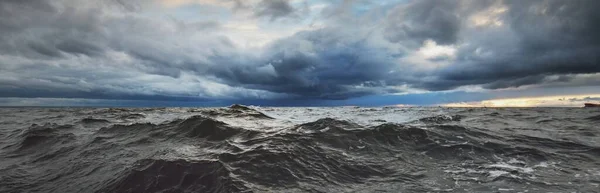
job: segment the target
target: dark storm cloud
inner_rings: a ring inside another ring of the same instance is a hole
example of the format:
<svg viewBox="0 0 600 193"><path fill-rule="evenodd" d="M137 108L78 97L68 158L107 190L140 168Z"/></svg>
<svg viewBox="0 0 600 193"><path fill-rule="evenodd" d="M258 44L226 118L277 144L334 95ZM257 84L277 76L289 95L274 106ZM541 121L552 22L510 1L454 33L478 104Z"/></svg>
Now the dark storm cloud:
<svg viewBox="0 0 600 193"><path fill-rule="evenodd" d="M494 40L495 36L485 37L480 41L469 42L471 33L482 33L475 31L463 31L470 16L493 6L496 1L414 1L413 3L393 10L389 15L383 33L385 38L392 42L411 47L420 44L426 40L432 40L441 45L467 43L473 44L459 48L456 60L449 65L427 73L400 69L392 61L407 53L392 53L388 50L375 47L363 37L345 37L338 32L349 29L330 28L302 33L290 38L278 41L275 47L268 51L272 56L261 61L259 66L265 66L270 60L279 62L270 62L275 73L269 74L253 70L255 66L232 65L232 69L217 70L217 76L228 84L313 97L352 97L358 95L401 91L388 86L407 85L434 91L449 90L468 85L480 85L487 89L498 89L556 82L547 80L546 76L594 73L600 72L599 45L590 37L597 37L593 32L597 22L592 8L580 9L576 7L597 4L593 2L570 3L565 1L504 2L509 11L503 21L505 26L511 28L505 32L488 32L499 37L506 36L515 36L510 41ZM296 42L308 43L317 50L313 53L301 52ZM475 52L478 48L494 54L483 56ZM536 12L536 8L547 10L543 14ZM282 52L281 50L293 50L297 52ZM528 33L540 31L537 35ZM552 24L550 20L558 20ZM559 12L561 6L565 9Z"/></svg>
<svg viewBox="0 0 600 193"><path fill-rule="evenodd" d="M95 2L30 0L6 0L0 3L0 97L48 97L154 99L186 100L196 98L200 99L228 95L243 98L281 96L303 98L342 99L374 94L397 93L412 89L439 91L474 85L487 89L495 89L552 84L584 86L597 83L597 77L583 77L579 75L600 73L600 14L595 10L600 6L600 2L593 0L568 1L548 0L522 1L494 1L458 0L450 1L418 0L386 5L378 8L374 2L367 3L372 10L365 11L357 1L345 1L341 4L332 3L320 13L312 13L310 23L322 23L320 27L305 30L273 41L259 51L241 48L226 32L232 26L221 25L220 21L181 21L148 16L136 12L143 11L145 1L104 0ZM265 18L272 21L287 17L305 17L287 0L264 0L252 5L236 1L234 9L248 9L251 16ZM498 13L499 26L473 26L473 17L480 15L488 17L496 6L505 7L505 12ZM448 46L453 52L426 58L420 52L427 40L438 46ZM344 11L330 11L342 7Z"/></svg>
<svg viewBox="0 0 600 193"><path fill-rule="evenodd" d="M440 44L452 44L457 41L461 23L457 10L460 5L453 1L423 0L425 1L417 1L405 7L401 7L396 10L390 15L387 26L385 30L385 37L392 42L413 42L420 45L424 40L431 39Z"/></svg>
<svg viewBox="0 0 600 193"><path fill-rule="evenodd" d="M387 51L368 46L363 39L348 39L348 36L340 35L336 29L325 29L309 32L299 33L289 38L279 40L270 47L264 57L254 60L257 65L245 65L240 63L249 63L248 59L235 64L217 66L211 70L219 78L232 85L241 85L245 87L282 93L289 93L301 96L323 98L345 98L376 93L386 93L400 90L394 89L385 90L387 80L398 73L390 72L396 67L392 60L396 57ZM216 63L227 64L229 57L222 57L217 59Z"/></svg>
<svg viewBox="0 0 600 193"><path fill-rule="evenodd" d="M254 9L254 14L259 17L266 17L270 18L271 21L275 20L279 18L288 16L295 12L295 8L292 6L288 0L262 0Z"/></svg>
<svg viewBox="0 0 600 193"><path fill-rule="evenodd" d="M503 88L534 84L542 82L541 76L595 73L600 72L600 44L600 15L595 9L600 6L599 1L563 1L550 0L546 1L504 1L508 7L508 14L505 21L516 37L517 42L509 47L496 47L492 43L477 45L488 49L498 55L487 58L480 57L473 53L465 50L461 54L455 66L444 69L440 74L440 82L449 80L457 81L457 85L450 85L447 89L467 84L488 84L488 88Z"/></svg>
<svg viewBox="0 0 600 193"><path fill-rule="evenodd" d="M535 76L529 76L521 78L517 78L512 80L503 80L497 81L487 84L486 84L482 87L489 89L495 89L511 87L516 87L535 84L542 82L545 78L545 77L541 75L537 75Z"/></svg>
<svg viewBox="0 0 600 193"><path fill-rule="evenodd" d="M600 14L597 13L597 9L600 5L600 2L591 0L583 1L569 1L548 0L539 2L531 1L507 1L511 8L509 14L511 25L523 38L523 46L532 49L542 49L539 51L545 51L558 48L584 48L590 46L597 46L600 42L600 36L598 36L600 19Z"/></svg>

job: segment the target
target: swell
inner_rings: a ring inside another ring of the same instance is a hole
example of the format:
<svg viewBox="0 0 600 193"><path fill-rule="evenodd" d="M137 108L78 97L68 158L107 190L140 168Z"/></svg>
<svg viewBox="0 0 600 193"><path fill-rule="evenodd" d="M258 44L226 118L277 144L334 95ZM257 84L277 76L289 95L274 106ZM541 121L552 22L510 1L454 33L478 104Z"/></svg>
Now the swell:
<svg viewBox="0 0 600 193"><path fill-rule="evenodd" d="M277 187L284 183L286 187L294 187L299 188L301 183L313 184L314 188L319 190L319 183L333 184L360 183L371 177L382 177L392 174L392 171L381 164L364 161L356 161L353 157L344 155L342 151L321 147L319 139L316 135L305 135L301 132L297 132L266 135L262 135L258 132L232 127L224 123L202 116L196 116L183 120L179 120L160 125L148 124L137 124L125 126L119 125L101 129L98 134L105 136L109 134L118 134L101 140L97 139L102 143L109 141L115 137L128 139L135 135L156 136L166 137L170 141L180 141L184 139L202 139L205 148L220 149L210 157L220 160L219 164L224 164L239 178L258 187ZM118 185L126 188L109 188L105 191L135 191L139 190L152 192L167 189L151 187L130 187L123 185ZM318 125L327 126L335 126L328 122L340 123L340 121L330 119L307 124L303 128L317 129ZM121 184L131 183L136 184L140 182L136 173L134 179L125 178ZM160 173L167 171L151 169L153 171L167 176L172 175ZM349 125L334 125L342 129ZM160 163L169 166L176 163ZM187 188L175 188L178 192ZM131 142L125 142L126 145L135 145ZM212 189L208 192L223 192ZM171 184L167 187L175 186ZM132 138L141 138L136 136Z"/></svg>
<svg viewBox="0 0 600 193"><path fill-rule="evenodd" d="M87 118L85 118L80 121L81 123L86 124L105 124L110 123L110 121L103 119L101 119L89 117Z"/></svg>
<svg viewBox="0 0 600 193"><path fill-rule="evenodd" d="M258 134L258 132L253 131L240 128L232 127L222 122L212 119L198 116L194 116L179 123L176 130L183 133L188 137L198 138L202 138L215 141L224 140L231 138L234 136L244 136L244 138L249 138L253 136Z"/></svg>
<svg viewBox="0 0 600 193"><path fill-rule="evenodd" d="M267 115L252 108L241 105L235 104L227 108L222 108L204 111L201 111L203 115L212 117L221 116L233 118L240 118L247 117L259 119L275 119Z"/></svg>
<svg viewBox="0 0 600 193"><path fill-rule="evenodd" d="M221 162L217 161L197 160L199 161L175 160L166 160L144 159L135 163L133 168L122 173L118 178L108 182L106 186L97 192L121 192L125 193L142 192L213 192L217 193L242 192L249 190L243 183L231 177L231 173Z"/></svg>
<svg viewBox="0 0 600 193"><path fill-rule="evenodd" d="M244 180L266 186L276 186L276 184L285 184L295 187L300 182L312 184L360 184L379 178L392 178L392 176L409 176L412 180L422 178L422 174L398 173L397 167L405 167L399 170L417 171L424 170L424 166L445 163L449 166L454 166L458 163L476 163L492 165L498 162L518 159L521 167L531 167L549 160L568 161L568 156L554 152L548 152L544 146L536 145L523 141L506 142L510 137L488 132L475 128L469 128L453 125L435 125L426 129L413 126L388 123L373 127L361 127L354 123L332 119L322 119L317 121L300 125L290 129L291 131L265 137L251 139L240 144L252 149L239 153L224 153L219 156L220 160L231 165L234 170ZM499 168L489 167L485 173L501 169L513 175L526 177L530 175L527 169L513 171L511 166ZM399 158L391 163L367 157L382 158L391 156ZM473 167L480 170L480 166L463 165L462 167ZM261 173L261 171L271 171L267 174ZM317 187L311 187L317 190L324 190ZM543 143L554 143L548 140Z"/></svg>
<svg viewBox="0 0 600 193"><path fill-rule="evenodd" d="M177 120L164 124L138 123L127 125L115 125L108 127L101 128L97 133L97 136L123 138L140 138L149 137L178 140L184 138L200 138L211 141L222 141L237 136L247 138L258 134L258 132L230 126L222 122L203 116L193 116L189 118Z"/></svg>
<svg viewBox="0 0 600 193"><path fill-rule="evenodd" d="M141 119L146 117L145 115L138 113L132 113L130 114L121 115L120 114L119 119L130 120Z"/></svg>
<svg viewBox="0 0 600 193"><path fill-rule="evenodd" d="M339 149L378 155L384 152L423 152L430 157L441 160L454 160L458 161L473 160L493 160L497 156L518 158L532 163L536 163L549 160L567 160L571 156L576 155L567 153L576 150L585 150L590 152L589 156L596 157L593 153L598 148L570 141L563 141L527 136L511 136L476 128L471 128L455 125L446 125L440 124L430 125L423 128L407 125L386 123L378 126L366 128L359 128L355 123L330 119L323 119L298 126L295 130L308 130L316 133L305 133L300 136L294 136L290 138L297 138L308 137L320 144Z"/></svg>
<svg viewBox="0 0 600 193"><path fill-rule="evenodd" d="M65 130L69 130L73 129L73 125L68 125L48 124L40 125L34 124L29 127L25 129L17 136L12 136L17 140L11 144L5 147L5 149L12 149L13 153L18 153L22 151L26 151L30 150L37 151L40 149L49 148L56 145L72 143L75 139L75 135Z"/></svg>
<svg viewBox="0 0 600 193"><path fill-rule="evenodd" d="M597 116L592 116L585 119L592 121L600 121L600 115L595 115Z"/></svg>

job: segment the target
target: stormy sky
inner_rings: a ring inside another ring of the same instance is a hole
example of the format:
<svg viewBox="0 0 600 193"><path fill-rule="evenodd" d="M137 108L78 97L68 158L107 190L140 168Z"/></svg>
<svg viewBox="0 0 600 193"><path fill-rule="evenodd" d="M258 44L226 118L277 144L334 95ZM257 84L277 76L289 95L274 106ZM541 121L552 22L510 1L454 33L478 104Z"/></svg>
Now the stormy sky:
<svg viewBox="0 0 600 193"><path fill-rule="evenodd" d="M567 101L580 102L594 100L600 91L600 1L594 0L445 0L231 0L1 0L0 5L0 105L90 104L173 105L187 103L191 105L227 105L231 103L284 106L363 105L390 105L394 104L425 105L472 102L501 98L577 95L582 97Z"/></svg>

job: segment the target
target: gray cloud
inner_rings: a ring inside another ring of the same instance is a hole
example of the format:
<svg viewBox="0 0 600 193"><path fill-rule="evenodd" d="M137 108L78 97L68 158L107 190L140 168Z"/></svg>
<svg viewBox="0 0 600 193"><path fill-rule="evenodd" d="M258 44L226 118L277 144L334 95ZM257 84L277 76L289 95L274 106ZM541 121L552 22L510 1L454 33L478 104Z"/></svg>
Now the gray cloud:
<svg viewBox="0 0 600 193"><path fill-rule="evenodd" d="M600 97L586 97L584 98L572 98L568 99L569 101L574 102L583 102L596 101L600 101Z"/></svg>
<svg viewBox="0 0 600 193"><path fill-rule="evenodd" d="M452 44L457 41L462 22L458 14L457 10L460 5L453 1L423 0L425 1L417 1L407 6L400 6L390 14L385 31L385 37L392 42L412 42L421 45L426 39L431 39L440 44Z"/></svg>
<svg viewBox="0 0 600 193"><path fill-rule="evenodd" d="M488 90L536 85L571 86L584 86L598 83L597 76L582 77L577 75L600 73L600 35L600 16L594 8L600 7L599 3L592 0L570 1L476 1L466 0L444 1L415 1L379 7L372 2L355 4L351 1L329 5L323 13L327 17L320 28L301 31L293 35L273 41L259 51L241 48L227 34L228 27L217 21L184 21L146 16L141 13L145 7L138 1L107 0L94 3L64 0L58 1L25 1L7 0L0 3L0 97L53 97L162 100L166 99L185 100L231 97L236 98L256 98L287 97L341 99L374 94L394 93L417 89L436 91L475 85ZM251 7L255 16L276 20L280 18L302 16L287 0L264 0ZM502 21L502 26L472 26L472 18L500 5L505 6L507 10L494 18ZM427 58L418 53L428 39L439 45L452 47L454 53ZM355 6L368 6L374 10L361 12ZM344 14L336 19L333 13ZM238 10L247 5L238 4ZM310 17L324 16L317 13Z"/></svg>
<svg viewBox="0 0 600 193"><path fill-rule="evenodd" d="M370 47L364 39L339 34L336 29L324 29L321 30L299 33L291 37L279 40L270 46L265 56L252 60L246 60L225 66L218 66L212 69L212 74L231 85L241 85L245 87L282 93L289 93L301 96L323 98L342 98L377 93L399 92L399 89L386 88L388 82L400 77L398 73L392 72L395 68L395 64L391 62L395 57L389 50ZM229 63L228 57L217 58L217 63ZM245 65L240 63L253 62L257 65Z"/></svg>
<svg viewBox="0 0 600 193"><path fill-rule="evenodd" d="M271 19L272 21L282 17L284 17L288 16L292 14L296 11L294 7L292 6L288 0L262 0L254 9L254 14L259 17L267 17Z"/></svg>
<svg viewBox="0 0 600 193"><path fill-rule="evenodd" d="M429 90L448 90L467 85L480 85L487 89L497 89L547 83L551 82L545 78L550 75L590 73L600 72L597 53L600 45L588 40L593 34L572 34L567 30L576 21L581 23L579 33L593 32L582 25L593 27L593 10L569 13L559 16L551 11L542 16L532 12L536 6L581 6L587 3L570 3L562 1L551 1L552 5L546 5L545 1L530 2L525 5L515 2L505 2L510 11L504 24L511 28L506 31L462 31L469 16L476 13L471 8L486 9L493 5L495 1L445 1L441 4L437 1L415 1L415 3L394 9L390 15L383 32L384 37L392 42L411 47L419 44L428 39L435 41L440 44L454 44L460 42L467 42L473 44L461 48L458 53L457 60L450 65L427 73L413 71L389 72L396 71L399 65L390 62L397 56L407 53L393 53L389 50L372 47L364 37L334 38L342 36L337 30L350 30L334 28L299 34L291 38L277 42L278 46L268 52L277 53L283 50L298 50L297 42L309 43L318 53L289 52L281 55L280 63L272 64L277 76L239 69L221 75L232 85L247 83L256 88L309 96L324 96L333 95L352 96L352 91L360 91L354 86L359 85L380 89L368 89L363 92L393 92L398 90L382 89L390 85L408 85ZM558 37L558 42L568 41L559 39L564 37L581 43L573 44L566 49L560 43L544 44L539 43L526 32L535 31L537 21L564 17L565 21L556 23L537 35L536 39L552 41L553 37ZM471 42L472 32L476 36L495 35ZM511 38L509 41L494 40L495 36ZM484 50L490 54L486 56L477 51ZM574 40L581 35L585 40ZM335 47L341 43L348 47ZM467 5L469 8L460 8L459 5ZM417 78L429 75L430 79ZM533 45L544 45L543 49ZM531 19L521 20L523 16ZM523 24L524 20L531 22Z"/></svg>
<svg viewBox="0 0 600 193"><path fill-rule="evenodd" d="M10 27L0 29L0 70L1 92L0 97L56 97L85 98L186 100L190 98L200 99L218 97L222 98L278 96L267 91L258 91L241 88L229 88L225 85L219 85L207 79L182 77L190 72L200 73L212 64L206 58L214 52L225 52L232 51L232 44L228 39L213 32L218 32L220 25L216 22L189 22L185 23L169 20L139 17L135 13L123 14L122 2L107 0L92 4L79 4L68 1L0 1L3 16L0 25ZM28 11L17 11L16 6ZM199 45L189 45L190 40ZM221 89L218 93L209 89Z"/></svg>
<svg viewBox="0 0 600 193"><path fill-rule="evenodd" d="M503 1L508 8L508 13L504 21L508 30L464 32L460 40L472 44L459 50L458 60L452 65L438 71L438 84L424 87L439 90L450 89L465 85L485 84L487 88L496 89L536 84L544 81L543 76L566 74L577 74L596 73L600 72L600 57L596 54L600 49L597 32L599 31L600 15L591 7L596 7L599 2L593 1ZM482 39L473 38L481 35L490 35ZM488 54L477 53L481 51Z"/></svg>

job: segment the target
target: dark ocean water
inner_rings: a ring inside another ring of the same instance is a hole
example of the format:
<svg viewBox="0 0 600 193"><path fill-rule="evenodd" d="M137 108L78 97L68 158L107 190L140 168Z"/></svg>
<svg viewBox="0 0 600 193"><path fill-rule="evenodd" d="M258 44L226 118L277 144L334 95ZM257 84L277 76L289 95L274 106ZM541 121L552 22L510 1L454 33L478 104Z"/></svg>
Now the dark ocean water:
<svg viewBox="0 0 600 193"><path fill-rule="evenodd" d="M393 107L371 108L342 107L334 108L273 108L235 106L226 108L0 108L0 192L342 192L600 192L600 109L587 108L506 108L502 109L482 108L399 108Z"/></svg>

